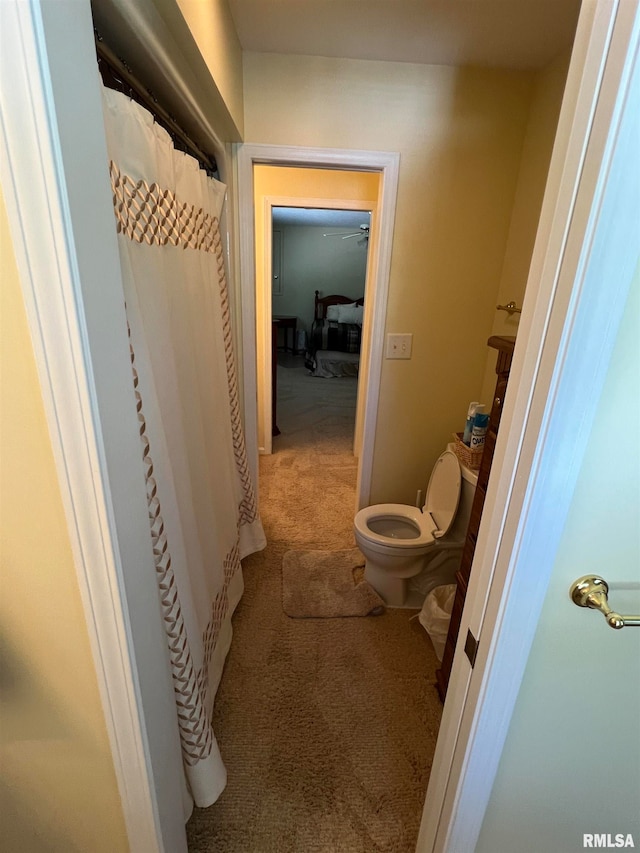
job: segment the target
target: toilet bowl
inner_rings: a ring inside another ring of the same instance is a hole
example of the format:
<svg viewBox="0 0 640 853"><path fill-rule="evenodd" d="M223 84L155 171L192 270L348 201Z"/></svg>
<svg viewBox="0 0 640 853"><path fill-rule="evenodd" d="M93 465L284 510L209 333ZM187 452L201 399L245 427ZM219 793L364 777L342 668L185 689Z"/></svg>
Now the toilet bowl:
<svg viewBox="0 0 640 853"><path fill-rule="evenodd" d="M478 473L460 464L450 444L435 463L426 493L425 505L421 508L402 504L380 504L364 508L357 513L353 524L356 542L366 560L364 576L389 606L398 607L421 606L415 599L408 601L408 581L424 571L426 584L421 584L422 601L431 587L453 581L460 561Z"/></svg>

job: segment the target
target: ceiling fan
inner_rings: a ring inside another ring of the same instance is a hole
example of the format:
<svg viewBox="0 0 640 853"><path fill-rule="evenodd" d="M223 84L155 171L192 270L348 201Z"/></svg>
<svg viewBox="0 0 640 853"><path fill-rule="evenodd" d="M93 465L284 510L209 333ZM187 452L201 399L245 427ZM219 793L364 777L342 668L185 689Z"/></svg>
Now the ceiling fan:
<svg viewBox="0 0 640 853"><path fill-rule="evenodd" d="M336 232L323 234L323 237L341 237L343 240L355 237L361 237L358 241L358 245L362 245L368 242L370 225L365 224L359 225L359 230L351 233Z"/></svg>

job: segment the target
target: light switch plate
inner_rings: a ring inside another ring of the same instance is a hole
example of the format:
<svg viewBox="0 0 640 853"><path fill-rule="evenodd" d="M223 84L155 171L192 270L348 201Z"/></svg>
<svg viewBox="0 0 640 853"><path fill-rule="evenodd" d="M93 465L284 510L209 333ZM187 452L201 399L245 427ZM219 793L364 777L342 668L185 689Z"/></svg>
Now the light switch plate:
<svg viewBox="0 0 640 853"><path fill-rule="evenodd" d="M404 334L387 334L386 355L386 359L410 359L412 348L412 334L408 333Z"/></svg>

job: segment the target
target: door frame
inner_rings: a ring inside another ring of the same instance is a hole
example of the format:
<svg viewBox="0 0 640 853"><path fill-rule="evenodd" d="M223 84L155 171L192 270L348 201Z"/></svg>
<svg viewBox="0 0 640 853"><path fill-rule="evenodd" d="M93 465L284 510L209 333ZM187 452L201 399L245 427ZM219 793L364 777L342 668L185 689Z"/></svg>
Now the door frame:
<svg viewBox="0 0 640 853"><path fill-rule="evenodd" d="M237 181L240 242L240 273L244 423L250 469L256 483L258 475L257 342L254 196L253 167L258 164L287 167L303 167L380 172L377 214L372 220L367 277L370 283L365 310L365 326L369 333L364 335L361 356L365 371L365 382L360 384L358 406L362 406L362 446L358 464L358 477L356 489L356 508L369 505L371 487L373 454L378 411L380 381L384 351L384 337L400 158L398 153L354 150L310 148L256 144L235 145L237 156Z"/></svg>
<svg viewBox="0 0 640 853"><path fill-rule="evenodd" d="M272 353L272 291L270 285L272 281L272 243L265 235L264 250L262 261L264 273L261 287L256 279L256 338L257 364L263 363L264 369L257 372L258 452L266 455L272 453ZM375 235L374 221L377 217L377 200L355 200L343 198L306 198L299 196L265 196L263 200L265 229L272 220L272 207L295 207L313 209L329 209L371 212L370 232ZM367 364L364 358L359 370L358 381L358 393L354 434L354 455L359 458L361 453L363 407L361 389L366 387ZM362 331L362 352L366 352L366 343L370 336L371 313L366 310L368 302L366 295L372 288L370 272L371 266L367 263L364 287L365 303ZM373 241L372 237L368 249L372 251Z"/></svg>
<svg viewBox="0 0 640 853"><path fill-rule="evenodd" d="M465 606L417 846L418 853L475 849L494 782L576 482L638 255L636 183L628 179L638 152L625 148L627 175L610 170L640 39L638 0L596 0L581 11L537 235L514 356ZM625 208L627 228L616 237L621 275L604 283L590 273L596 228L607 229L607 219L601 216L604 193L611 186ZM468 631L479 640L478 651L473 669L463 651Z"/></svg>

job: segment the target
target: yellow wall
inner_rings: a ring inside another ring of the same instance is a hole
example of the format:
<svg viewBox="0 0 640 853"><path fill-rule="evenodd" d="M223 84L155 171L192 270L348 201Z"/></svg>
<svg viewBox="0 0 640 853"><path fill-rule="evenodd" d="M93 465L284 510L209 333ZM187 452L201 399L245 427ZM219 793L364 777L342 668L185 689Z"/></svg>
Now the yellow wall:
<svg viewBox="0 0 640 853"><path fill-rule="evenodd" d="M487 354L486 341L491 332L534 80L532 73L268 54L244 53L245 141L255 143L395 151L401 155L399 188L386 331L413 333L413 357L407 361L384 361L374 457L371 501L413 501L417 488L423 488L432 465L455 429L462 429L469 400L476 399L483 382Z"/></svg>
<svg viewBox="0 0 640 853"><path fill-rule="evenodd" d="M32 853L84 851L111 853L128 850L123 819L63 508L3 200L0 196L1 363L0 448L0 552L1 556L0 637L3 658L0 706L0 763L2 767L2 849Z"/></svg>
<svg viewBox="0 0 640 853"><path fill-rule="evenodd" d="M258 390L259 400L264 394L263 376L269 375L269 360L270 346L265 331L269 326L267 320L271 315L271 282L265 280L265 265L261 261L265 256L265 240L271 238L271 222L265 220L265 198L279 198L326 200L327 206L339 199L366 203L366 208L375 213L379 189L379 175L375 173L256 165L254 169L254 205L256 242L257 346ZM268 433L270 429L263 419L264 410L259 405L258 430L260 448L268 446ZM313 317L313 301L309 307L309 315Z"/></svg>
<svg viewBox="0 0 640 853"><path fill-rule="evenodd" d="M524 145L523 153L497 302L503 305L514 300L518 307L522 306L543 197L570 57L566 52L537 75ZM496 311L491 335L517 335L518 324L520 315ZM479 398L490 407L495 386L496 352L491 348L488 357L483 389Z"/></svg>
<svg viewBox="0 0 640 853"><path fill-rule="evenodd" d="M203 57L228 110L240 133L243 133L244 112L243 108L242 51L227 0L177 0L178 5Z"/></svg>

